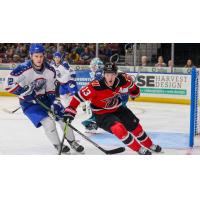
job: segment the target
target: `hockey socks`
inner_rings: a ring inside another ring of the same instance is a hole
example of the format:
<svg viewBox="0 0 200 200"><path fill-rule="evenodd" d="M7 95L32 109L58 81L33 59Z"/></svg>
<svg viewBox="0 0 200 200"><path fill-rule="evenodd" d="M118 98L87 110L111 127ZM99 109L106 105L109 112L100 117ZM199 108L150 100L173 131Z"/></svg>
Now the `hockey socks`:
<svg viewBox="0 0 200 200"><path fill-rule="evenodd" d="M150 148L153 144L152 140L150 138L146 133L147 132L143 131L142 127L139 123L135 130L132 131L133 134L142 145L147 148L150 149Z"/></svg>
<svg viewBox="0 0 200 200"><path fill-rule="evenodd" d="M126 145L133 150L137 152L138 152L141 147L141 145L136 141L138 140L134 139L133 135L127 131L123 124L119 123L121 122L117 122L110 128L112 133L116 136Z"/></svg>
<svg viewBox="0 0 200 200"><path fill-rule="evenodd" d="M162 148L158 145L153 144L152 140L150 138L143 129L141 125L139 123L135 130L132 131L132 132L139 142L145 147L155 152L161 152L162 150Z"/></svg>

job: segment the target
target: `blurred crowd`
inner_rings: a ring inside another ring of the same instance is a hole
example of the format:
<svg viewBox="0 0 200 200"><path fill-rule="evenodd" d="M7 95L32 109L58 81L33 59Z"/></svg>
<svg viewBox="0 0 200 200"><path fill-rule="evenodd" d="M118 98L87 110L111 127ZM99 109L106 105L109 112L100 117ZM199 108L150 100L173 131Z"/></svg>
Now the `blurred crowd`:
<svg viewBox="0 0 200 200"><path fill-rule="evenodd" d="M27 59L28 59L28 52L29 46L28 44L24 44L8 43L1 43L0 46L0 63L18 63L22 62Z"/></svg>
<svg viewBox="0 0 200 200"><path fill-rule="evenodd" d="M169 67L171 68L176 67L171 59L167 61L167 63L164 62L163 56L158 56L158 58L156 64L153 66L158 67ZM140 65L145 67L146 66L152 66L149 62L148 58L147 56L143 56L141 57L141 61ZM189 57L186 61L186 62L184 66L185 68L189 68L196 67L193 63L192 59L190 58Z"/></svg>
<svg viewBox="0 0 200 200"><path fill-rule="evenodd" d="M53 58L53 53L57 51L57 50L61 52L63 56L63 59L67 61L71 64L89 64L92 58L96 57L96 44L94 43L62 43L58 44L52 43L45 43L44 46L46 50L46 58L50 60ZM29 59L29 52L28 54L30 44L18 43L1 43L0 46L0 63L19 63L23 62L28 59ZM118 43L103 43L99 44L99 56L102 60L106 62L109 61L110 56L116 53L121 54L123 51L123 45Z"/></svg>
<svg viewBox="0 0 200 200"><path fill-rule="evenodd" d="M44 46L46 50L46 58L50 61L53 57L53 53L57 51L57 50L61 52L63 56L63 60L67 61L71 64L83 64L88 65L92 58L96 57L96 43L58 43L60 44L52 43L45 43ZM29 48L30 44L26 43L0 43L0 63L20 63L26 61L29 57ZM111 56L116 53L120 55L125 55L124 47L126 43L100 43L99 46L98 57L102 59L103 62L108 62ZM166 66L170 67L174 67L173 61L171 60L164 62L163 56L158 56L156 64L152 64L151 59L144 55L141 58L139 65L144 66L166 67ZM193 63L192 59L188 58L185 62L185 67L189 68L191 67L195 67Z"/></svg>

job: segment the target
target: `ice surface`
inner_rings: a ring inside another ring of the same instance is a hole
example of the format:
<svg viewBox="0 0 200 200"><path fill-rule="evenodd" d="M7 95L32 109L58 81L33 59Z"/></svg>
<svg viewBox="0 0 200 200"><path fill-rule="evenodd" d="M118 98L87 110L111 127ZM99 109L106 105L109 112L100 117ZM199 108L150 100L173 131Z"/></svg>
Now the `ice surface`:
<svg viewBox="0 0 200 200"><path fill-rule="evenodd" d="M200 136L195 137L195 147L192 149L187 148L187 138L189 142L189 123L190 107L187 105L166 104L156 103L129 102L128 106L138 117L145 130L151 135L153 140L163 145L165 151L159 155L168 154L200 154ZM16 155L26 154L31 155L41 154L42 155L53 155L57 153L54 149L44 133L42 128L36 129L28 119L23 114L21 110L20 110L13 114L6 113L3 109L14 110L19 106L17 97L0 97L0 154L7 155L11 154ZM108 149L124 145L113 136L101 130L98 130L99 134L86 134L97 143ZM91 144L76 133L76 137L85 148L85 154L96 155L104 154ZM82 120L86 119L90 116L84 113L79 107L78 109L78 113L72 124L81 131L84 132L84 128L81 124ZM125 152L120 154L137 154L127 148ZM62 132L58 126L60 137L62 137ZM71 154L78 154L72 151Z"/></svg>

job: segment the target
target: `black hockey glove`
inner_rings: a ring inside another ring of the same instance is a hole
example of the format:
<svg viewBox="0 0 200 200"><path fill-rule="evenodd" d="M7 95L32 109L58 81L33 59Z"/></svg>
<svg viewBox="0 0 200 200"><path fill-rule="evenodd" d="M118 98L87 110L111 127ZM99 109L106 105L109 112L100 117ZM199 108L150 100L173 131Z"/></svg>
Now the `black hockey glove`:
<svg viewBox="0 0 200 200"><path fill-rule="evenodd" d="M71 123L74 119L77 112L77 111L70 107L67 107L64 112L63 118L64 120L64 122L69 123Z"/></svg>

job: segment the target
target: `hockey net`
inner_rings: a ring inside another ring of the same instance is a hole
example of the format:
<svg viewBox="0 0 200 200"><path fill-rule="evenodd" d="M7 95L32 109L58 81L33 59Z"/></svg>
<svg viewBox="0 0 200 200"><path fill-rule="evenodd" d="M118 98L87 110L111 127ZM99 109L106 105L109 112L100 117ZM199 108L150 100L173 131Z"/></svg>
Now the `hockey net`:
<svg viewBox="0 0 200 200"><path fill-rule="evenodd" d="M194 139L195 135L199 135L200 133L200 97L200 73L199 69L193 68L191 74L191 95L190 112L190 147L193 147L194 143Z"/></svg>

